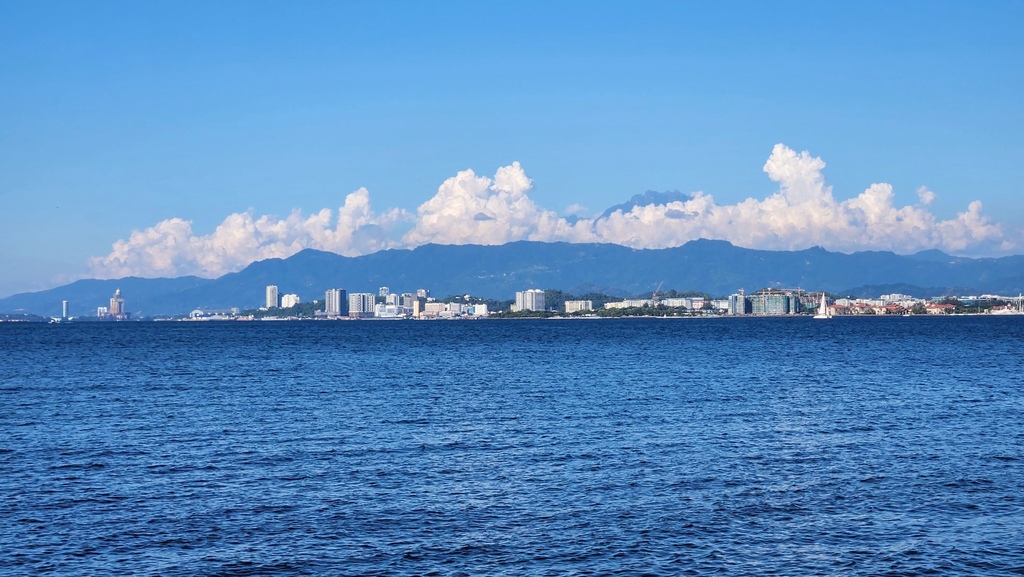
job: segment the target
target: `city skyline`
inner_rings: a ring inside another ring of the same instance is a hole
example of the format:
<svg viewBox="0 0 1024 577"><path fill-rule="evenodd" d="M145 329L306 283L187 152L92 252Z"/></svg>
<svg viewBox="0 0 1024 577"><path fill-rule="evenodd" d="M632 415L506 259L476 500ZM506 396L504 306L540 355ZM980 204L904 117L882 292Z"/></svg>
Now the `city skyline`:
<svg viewBox="0 0 1024 577"><path fill-rule="evenodd" d="M112 2L101 9L60 2L0 7L0 76L8 88L0 98L0 192L0 297L86 278L217 276L264 258L288 256L307 246L352 255L431 242L493 244L520 239L618 243L634 247L676 246L692 238L718 238L756 249L892 250L901 254L932 248L973 256L1024 253L1024 209L1019 202L1024 111L1019 101L1024 43L1013 27L1024 13L1019 3L896 5L867 2L854 7L698 6L652 4L575 6L447 4L439 10L404 2L398 8L341 5L181 4L173 8ZM680 191L653 203L605 216L604 211L646 191Z"/></svg>

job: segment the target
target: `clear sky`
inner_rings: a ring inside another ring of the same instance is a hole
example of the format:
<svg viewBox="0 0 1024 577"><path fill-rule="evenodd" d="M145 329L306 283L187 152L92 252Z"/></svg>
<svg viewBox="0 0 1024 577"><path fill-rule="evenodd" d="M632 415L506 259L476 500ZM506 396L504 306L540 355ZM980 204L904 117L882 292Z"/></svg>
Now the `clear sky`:
<svg viewBox="0 0 1024 577"><path fill-rule="evenodd" d="M495 243L521 239L614 242L640 247L672 246L705 235L759 248L885 249L905 253L932 247L969 256L1022 253L1024 150L1024 2L691 3L409 2L22 2L0 1L0 295L52 286L85 276L215 276L268 256L285 256L307 246L351 255L425 243ZM598 218L605 209L648 190L696 193L693 200Z"/></svg>

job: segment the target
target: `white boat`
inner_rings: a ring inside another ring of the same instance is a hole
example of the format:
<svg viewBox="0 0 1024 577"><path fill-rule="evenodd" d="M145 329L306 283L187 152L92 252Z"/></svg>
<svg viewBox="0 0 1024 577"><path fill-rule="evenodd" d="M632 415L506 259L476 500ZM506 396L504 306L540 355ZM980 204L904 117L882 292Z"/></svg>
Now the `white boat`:
<svg viewBox="0 0 1024 577"><path fill-rule="evenodd" d="M818 312L813 318L816 319L828 319L832 316L827 306L825 293L823 291L821 301Z"/></svg>

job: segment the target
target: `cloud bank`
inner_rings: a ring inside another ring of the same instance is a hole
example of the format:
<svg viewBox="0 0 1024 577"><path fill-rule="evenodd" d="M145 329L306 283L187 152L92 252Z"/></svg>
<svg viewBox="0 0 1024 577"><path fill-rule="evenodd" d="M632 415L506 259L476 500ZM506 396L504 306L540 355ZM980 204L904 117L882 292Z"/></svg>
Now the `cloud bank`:
<svg viewBox="0 0 1024 577"><path fill-rule="evenodd" d="M285 218L252 215L252 211L229 215L211 234L195 234L189 221L173 217L115 242L109 255L90 259L91 272L97 277L195 275L213 278L266 258L284 258L308 247L354 257L389 248L410 248L429 243L494 245L520 240L615 243L635 248L667 248L700 238L725 240L747 248L797 250L817 245L834 251L887 250L905 254L933 248L959 254L992 254L1013 252L1019 248L1020 231L1008 231L982 214L982 202L974 201L953 219L940 220L927 208L938 196L924 185L917 190L919 205L897 206L891 184L874 183L857 196L839 202L824 177L824 161L777 143L763 169L780 190L764 199L749 198L734 205L718 205L712 196L699 192L668 202L634 206L592 218L579 217L584 208L572 204L566 217L537 205L529 196L533 183L518 162L498 169L493 179L465 169L441 184L436 194L411 213L399 208L376 213L371 209L369 193L364 187L348 195L336 212L326 208L307 217L297 210Z"/></svg>

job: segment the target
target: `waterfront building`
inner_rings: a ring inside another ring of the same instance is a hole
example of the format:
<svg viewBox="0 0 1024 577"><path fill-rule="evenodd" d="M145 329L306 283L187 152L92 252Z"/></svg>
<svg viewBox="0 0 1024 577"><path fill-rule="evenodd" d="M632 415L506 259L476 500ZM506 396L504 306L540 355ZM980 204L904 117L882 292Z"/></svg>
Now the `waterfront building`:
<svg viewBox="0 0 1024 577"><path fill-rule="evenodd" d="M925 307L927 314L933 315L946 314L952 314L956 308L954 305L947 303L934 303L928 305Z"/></svg>
<svg viewBox="0 0 1024 577"><path fill-rule="evenodd" d="M400 298L400 302L401 306L409 309L413 309L413 303L418 300L415 295L411 293L403 293Z"/></svg>
<svg viewBox="0 0 1024 577"><path fill-rule="evenodd" d="M104 317L109 314L109 311L108 307L100 306L102 307L97 307L97 312L96 316L99 317Z"/></svg>
<svg viewBox="0 0 1024 577"><path fill-rule="evenodd" d="M897 293L890 294L885 294L881 295L879 299L885 304L893 303L914 302L918 300L913 297L914 296Z"/></svg>
<svg viewBox="0 0 1024 577"><path fill-rule="evenodd" d="M692 299L688 298L665 298L660 300L660 304L670 308L677 308L681 307L689 309L693 309L694 308Z"/></svg>
<svg viewBox="0 0 1024 577"><path fill-rule="evenodd" d="M376 303L376 295L372 293L352 293L348 295L349 305L349 312L348 316L354 318L369 317L373 316Z"/></svg>
<svg viewBox="0 0 1024 577"><path fill-rule="evenodd" d="M424 303L423 309L420 316L424 318L438 318L445 310L445 303L433 301Z"/></svg>
<svg viewBox="0 0 1024 577"><path fill-rule="evenodd" d="M401 295L396 293L392 293L385 296L385 304L396 306L401 306Z"/></svg>
<svg viewBox="0 0 1024 577"><path fill-rule="evenodd" d="M593 303L589 300L570 300L564 302L565 308L565 312L569 314L586 311L593 311Z"/></svg>
<svg viewBox="0 0 1024 577"><path fill-rule="evenodd" d="M755 293L749 297L751 313L755 315L781 315L794 314L799 311L799 296L787 290L769 289L765 289Z"/></svg>
<svg viewBox="0 0 1024 577"><path fill-rule="evenodd" d="M378 296L383 297L388 297L390 293L390 289L386 286L383 286L378 288Z"/></svg>
<svg viewBox="0 0 1024 577"><path fill-rule="evenodd" d="M125 310L125 301L118 287L110 300L109 309L109 315L118 318L122 318L126 315Z"/></svg>
<svg viewBox="0 0 1024 577"><path fill-rule="evenodd" d="M428 289L424 289L420 288L422 289L417 289L416 293L416 297L419 298L424 298L424 299L429 297L429 291Z"/></svg>
<svg viewBox="0 0 1024 577"><path fill-rule="evenodd" d="M238 313L238 308L233 308L229 310L221 309L208 309L210 310L196 309L189 314L189 319L197 321L202 320L231 320L236 318Z"/></svg>
<svg viewBox="0 0 1024 577"><path fill-rule="evenodd" d="M295 306L301 303L301 298L296 294L290 293L281 296L281 308L290 308Z"/></svg>
<svg viewBox="0 0 1024 577"><path fill-rule="evenodd" d="M751 310L751 305L750 301L746 296L741 289L738 293L731 295L728 300L728 306L727 311L729 315L743 315L750 314Z"/></svg>
<svg viewBox="0 0 1024 577"><path fill-rule="evenodd" d="M62 304L62 319L66 319L65 320L69 318L69 301L63 299Z"/></svg>
<svg viewBox="0 0 1024 577"><path fill-rule="evenodd" d="M610 302L603 305L607 309L618 309L633 308L650 307L654 306L654 301L651 299L628 299L618 302Z"/></svg>
<svg viewBox="0 0 1024 577"><path fill-rule="evenodd" d="M278 288L275 284L266 286L265 301L265 307L269 309L272 308L277 308L279 305L279 295Z"/></svg>
<svg viewBox="0 0 1024 577"><path fill-rule="evenodd" d="M544 291L539 289L531 289L515 293L517 311L545 311L545 300Z"/></svg>
<svg viewBox="0 0 1024 577"><path fill-rule="evenodd" d="M325 294L325 313L329 316L348 316L349 312L349 304L347 291L343 289L328 289Z"/></svg>
<svg viewBox="0 0 1024 577"><path fill-rule="evenodd" d="M406 311L401 306L393 304L376 304L374 307L374 312L373 316L377 318L401 318L406 316Z"/></svg>
<svg viewBox="0 0 1024 577"><path fill-rule="evenodd" d="M479 317L482 316L488 316L489 313L487 305L483 303L479 303L469 306L466 310L466 314Z"/></svg>

